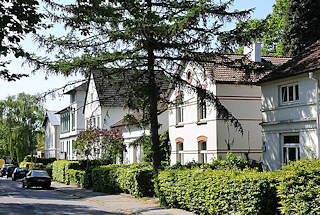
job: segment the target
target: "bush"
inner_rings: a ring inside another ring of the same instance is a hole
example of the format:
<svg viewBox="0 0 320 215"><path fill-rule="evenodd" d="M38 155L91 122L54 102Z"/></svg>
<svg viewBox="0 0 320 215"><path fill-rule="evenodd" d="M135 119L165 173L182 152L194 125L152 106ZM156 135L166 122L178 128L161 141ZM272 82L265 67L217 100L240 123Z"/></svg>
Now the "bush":
<svg viewBox="0 0 320 215"><path fill-rule="evenodd" d="M93 190L96 191L113 193L122 192L130 193L132 195L136 197L151 196L154 194L154 188L152 178L152 166L148 163L139 163L141 164L125 165L110 165L97 167L92 170L92 174Z"/></svg>
<svg viewBox="0 0 320 215"><path fill-rule="evenodd" d="M236 169L230 170L191 169L193 170L184 169L186 170L168 170L159 172L157 193L161 204L165 206L185 209L200 214L268 214L272 215L277 214L276 181L273 173L260 173L254 170L246 170L242 171Z"/></svg>
<svg viewBox="0 0 320 215"><path fill-rule="evenodd" d="M68 177L68 181L69 179L68 183L71 183L76 185L80 187L84 187L85 181L85 176L86 172L82 170L67 169L69 170L67 171Z"/></svg>
<svg viewBox="0 0 320 215"><path fill-rule="evenodd" d="M261 173L262 169L262 163L259 163L255 161L251 160L248 161L239 156L237 156L231 153L227 153L226 158L225 160L220 159L211 160L213 161L210 163L198 163L194 161L189 162L184 165L180 164L182 163L177 163L172 166L165 168L169 170L172 169L192 169L196 168L207 169L213 169L211 170L218 169L222 170L227 169L240 169L242 170L247 168L252 169L258 169Z"/></svg>
<svg viewBox="0 0 320 215"><path fill-rule="evenodd" d="M37 169L43 169L44 167L45 166L41 163L35 163L23 161L19 164L20 169L21 168L28 168L28 170Z"/></svg>
<svg viewBox="0 0 320 215"><path fill-rule="evenodd" d="M42 163L44 165L48 165L46 164L52 163L57 160L55 159L57 158L39 158L35 156L33 156L34 162L37 163ZM24 159L24 161L29 162L33 161L32 160L31 155L27 155Z"/></svg>
<svg viewBox="0 0 320 215"><path fill-rule="evenodd" d="M281 210L282 214L320 214L320 160L311 159L313 160L303 160L294 162L287 166L283 167L283 170L278 172L279 183L278 190L278 194L280 198Z"/></svg>
<svg viewBox="0 0 320 215"><path fill-rule="evenodd" d="M79 168L79 163L76 161L58 160L60 161L56 161L53 163L52 176L53 180L58 182L63 183L69 184L70 180L69 179L69 174L67 174L68 170L71 169L75 169Z"/></svg>

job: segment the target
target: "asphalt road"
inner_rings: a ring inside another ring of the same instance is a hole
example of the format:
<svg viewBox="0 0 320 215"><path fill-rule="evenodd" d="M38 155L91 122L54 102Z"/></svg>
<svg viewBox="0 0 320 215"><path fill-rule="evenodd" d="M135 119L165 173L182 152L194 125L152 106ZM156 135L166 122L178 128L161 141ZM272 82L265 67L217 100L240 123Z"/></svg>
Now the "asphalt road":
<svg viewBox="0 0 320 215"><path fill-rule="evenodd" d="M54 190L55 189L47 190L36 188L26 189L22 188L21 182L17 181L11 181L11 178L8 179L4 178L0 178L0 214L9 215L36 215L57 214L61 215L68 214L91 214L96 215L100 214L115 215L120 215L120 213L111 212L102 206L98 205L76 198L68 196Z"/></svg>

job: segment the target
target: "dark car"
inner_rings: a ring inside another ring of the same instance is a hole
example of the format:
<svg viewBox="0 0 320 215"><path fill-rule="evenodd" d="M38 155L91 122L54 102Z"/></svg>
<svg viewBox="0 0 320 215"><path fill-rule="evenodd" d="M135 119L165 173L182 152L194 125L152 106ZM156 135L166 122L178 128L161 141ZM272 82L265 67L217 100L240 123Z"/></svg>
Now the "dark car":
<svg viewBox="0 0 320 215"><path fill-rule="evenodd" d="M16 166L9 166L7 169L7 174L6 172L7 178L12 177L12 174L16 168Z"/></svg>
<svg viewBox="0 0 320 215"><path fill-rule="evenodd" d="M2 166L0 170L0 175L1 177L6 175L7 173L7 169L10 167L15 166L12 164L6 164L2 165Z"/></svg>
<svg viewBox="0 0 320 215"><path fill-rule="evenodd" d="M30 170L25 177L22 182L22 187L24 188L28 188L32 187L39 186L43 188L49 189L51 185L51 179L47 172L43 170Z"/></svg>
<svg viewBox="0 0 320 215"><path fill-rule="evenodd" d="M28 169L26 168L15 168L14 172L12 174L12 179L13 181L24 178L28 172Z"/></svg>

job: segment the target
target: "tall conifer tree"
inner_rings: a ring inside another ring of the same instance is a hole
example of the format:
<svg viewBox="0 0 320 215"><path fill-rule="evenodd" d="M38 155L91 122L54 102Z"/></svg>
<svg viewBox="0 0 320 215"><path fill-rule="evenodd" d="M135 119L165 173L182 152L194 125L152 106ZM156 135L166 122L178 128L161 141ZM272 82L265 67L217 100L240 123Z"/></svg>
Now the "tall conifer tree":
<svg viewBox="0 0 320 215"><path fill-rule="evenodd" d="M178 85L187 87L191 90L204 90L195 86L187 86L187 82L180 79L179 75L174 72L181 66L181 62L191 61L201 63L211 62L220 64L224 62L225 56L226 44L219 45L216 39L223 34L235 33L231 31L223 31L226 24L236 19L239 20L247 17L252 10L239 11L229 9L234 1L206 0L108 0L77 0L74 4L66 5L61 5L49 0L46 1L52 10L49 15L54 21L63 22L70 31L65 37L57 38L52 36L47 38L38 38L42 46L47 46L49 53L57 48L58 52L54 60L47 58L35 58L31 59L36 66L57 73L69 74L80 71L92 71L97 70L102 71L107 79L115 81L115 85L120 85L119 77L126 82L122 86L126 87L125 95L130 106L134 108L138 107L147 110L151 133L154 171L157 172L160 165L158 123L158 103L164 97L160 96L161 88L159 77L169 77ZM226 109L212 93L206 91L206 98L216 107L219 117L226 119L241 131L241 126L237 119ZM230 60L226 60L230 65L235 66Z"/></svg>
<svg viewBox="0 0 320 215"><path fill-rule="evenodd" d="M285 26L284 37L284 47L286 52L293 56L297 55L307 47L317 41L320 37L320 0L288 0L288 5L286 19L287 21Z"/></svg>

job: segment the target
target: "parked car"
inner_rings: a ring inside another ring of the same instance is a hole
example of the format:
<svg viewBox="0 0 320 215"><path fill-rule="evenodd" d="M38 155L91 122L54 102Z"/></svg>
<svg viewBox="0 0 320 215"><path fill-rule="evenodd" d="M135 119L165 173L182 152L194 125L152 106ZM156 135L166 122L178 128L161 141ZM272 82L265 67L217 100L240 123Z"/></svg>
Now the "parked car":
<svg viewBox="0 0 320 215"><path fill-rule="evenodd" d="M15 167L13 164L6 164L2 165L2 166L0 170L0 175L1 177L6 176L7 172L7 169L10 167L14 166Z"/></svg>
<svg viewBox="0 0 320 215"><path fill-rule="evenodd" d="M15 181L15 180L24 178L28 172L28 169L26 168L15 168L14 172L12 174L12 180Z"/></svg>
<svg viewBox="0 0 320 215"><path fill-rule="evenodd" d="M22 187L24 188L28 188L32 187L39 186L43 188L49 189L51 185L51 179L47 172L43 170L30 170L25 177L22 182Z"/></svg>
<svg viewBox="0 0 320 215"><path fill-rule="evenodd" d="M15 166L9 166L7 169L7 174L6 172L7 178L12 177L12 174L17 167Z"/></svg>

